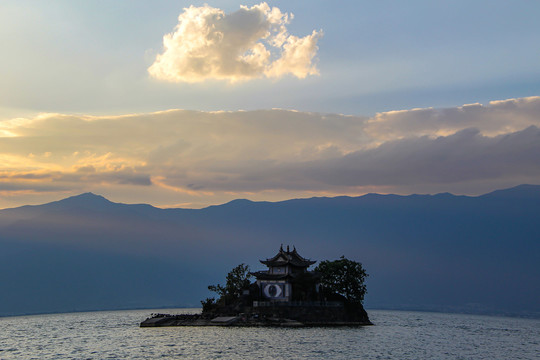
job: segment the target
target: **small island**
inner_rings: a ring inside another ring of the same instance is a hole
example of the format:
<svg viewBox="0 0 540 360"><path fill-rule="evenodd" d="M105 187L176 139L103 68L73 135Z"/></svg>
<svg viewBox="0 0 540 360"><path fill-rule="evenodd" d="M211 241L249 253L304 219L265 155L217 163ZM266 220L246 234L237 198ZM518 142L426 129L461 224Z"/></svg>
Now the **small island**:
<svg viewBox="0 0 540 360"><path fill-rule="evenodd" d="M241 264L234 268L227 274L225 286L213 285L207 287L219 295L218 299L211 298L201 301L203 311L199 314L182 314L178 315L154 314L141 323L140 327L185 326L263 326L286 327L323 326L357 326L372 325L362 304L366 290L364 282L367 274L360 263L343 257L334 261L322 261L312 272L308 268L316 262L300 256L295 247L291 251L288 245L285 251L282 245L276 255L260 262L267 266L267 270L250 272L248 266Z"/></svg>

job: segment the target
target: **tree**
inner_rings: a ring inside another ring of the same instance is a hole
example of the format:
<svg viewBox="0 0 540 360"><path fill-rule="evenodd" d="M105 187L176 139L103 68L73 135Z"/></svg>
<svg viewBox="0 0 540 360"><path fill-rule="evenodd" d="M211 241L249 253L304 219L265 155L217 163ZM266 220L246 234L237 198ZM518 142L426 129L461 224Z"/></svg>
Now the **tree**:
<svg viewBox="0 0 540 360"><path fill-rule="evenodd" d="M208 289L217 293L220 297L217 302L222 301L228 303L239 298L243 290L249 288L251 275L249 272L249 266L242 263L234 268L227 274L225 286L219 285L221 284L208 286Z"/></svg>
<svg viewBox="0 0 540 360"><path fill-rule="evenodd" d="M314 270L321 273L321 284L325 290L344 296L348 302L355 303L362 303L366 292L366 285L363 283L368 275L363 268L361 263L347 259L343 255L339 260L331 261L326 260L319 263L319 264Z"/></svg>
<svg viewBox="0 0 540 360"><path fill-rule="evenodd" d="M215 309L217 305L215 301L215 298L206 298L206 300L201 300L202 310L203 313L207 313L210 312Z"/></svg>

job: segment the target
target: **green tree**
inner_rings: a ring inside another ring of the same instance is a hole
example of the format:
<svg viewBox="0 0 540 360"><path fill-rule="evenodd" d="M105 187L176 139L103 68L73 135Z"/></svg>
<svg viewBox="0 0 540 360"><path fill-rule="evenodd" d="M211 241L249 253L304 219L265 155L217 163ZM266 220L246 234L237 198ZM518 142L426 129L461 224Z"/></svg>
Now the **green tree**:
<svg viewBox="0 0 540 360"><path fill-rule="evenodd" d="M361 263L347 259L343 255L339 260L331 261L326 260L319 263L319 264L314 270L321 273L321 284L325 290L344 296L350 303L362 303L366 292L365 280L368 275L363 268Z"/></svg>
<svg viewBox="0 0 540 360"><path fill-rule="evenodd" d="M208 289L217 293L220 297L217 302L222 301L227 304L234 300L239 298L243 290L249 288L251 275L249 272L249 266L242 263L234 268L227 274L225 286L219 285L221 284L208 286Z"/></svg>
<svg viewBox="0 0 540 360"><path fill-rule="evenodd" d="M215 298L206 298L206 300L204 300L200 301L202 306L202 312L205 313L211 312L211 311L215 309L217 305L215 301Z"/></svg>

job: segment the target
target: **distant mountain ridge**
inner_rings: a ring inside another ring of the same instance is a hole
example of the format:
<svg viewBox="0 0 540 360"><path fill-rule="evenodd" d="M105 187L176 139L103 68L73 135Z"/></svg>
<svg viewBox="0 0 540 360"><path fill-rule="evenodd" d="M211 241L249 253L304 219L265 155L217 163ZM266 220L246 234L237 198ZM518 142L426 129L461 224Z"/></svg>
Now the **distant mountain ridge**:
<svg viewBox="0 0 540 360"><path fill-rule="evenodd" d="M540 266L540 185L522 185L474 197L444 193L433 195L389 195L369 194L357 197L295 199L278 202L254 202L241 199L202 209L163 209L144 204L131 205L112 202L101 196L87 193L46 204L0 210L0 315L47 312L169 306L199 306L198 300L210 296L205 286L223 281L224 274L239 263L247 263L255 270L260 268L259 260L273 255L281 243L295 245L302 255L315 260L334 259L342 255L362 262L370 274L366 307L529 315L540 316Z"/></svg>
<svg viewBox="0 0 540 360"><path fill-rule="evenodd" d="M220 205L212 205L204 209L228 206L240 206L254 203L269 204L278 204L291 202L321 200L359 199L373 197L398 197L402 198L413 197L455 197L478 198L494 197L505 198L514 198L519 197L531 199L532 198L540 198L540 185L523 184L510 188L497 190L477 196L457 195L447 192L432 194L418 194L404 195L386 194L370 193L363 195L354 197L348 196L324 197L318 197L284 200L275 202L263 201L253 201L246 199L236 199ZM143 206L163 210L148 204L126 204L113 202L100 195L91 192L87 192L56 201L38 205L26 205L14 208L0 209L0 212L21 209L52 207L64 206L65 207L82 207L89 208L101 206ZM193 210L195 209L171 208L165 208L164 210Z"/></svg>

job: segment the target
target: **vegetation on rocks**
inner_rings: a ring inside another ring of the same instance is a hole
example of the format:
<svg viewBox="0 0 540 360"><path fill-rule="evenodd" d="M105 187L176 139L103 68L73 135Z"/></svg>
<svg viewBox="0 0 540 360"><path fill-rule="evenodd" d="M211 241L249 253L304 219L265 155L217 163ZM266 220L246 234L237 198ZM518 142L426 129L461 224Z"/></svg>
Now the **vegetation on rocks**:
<svg viewBox="0 0 540 360"><path fill-rule="evenodd" d="M360 262L353 261L341 256L339 260L331 261L326 260L320 262L315 271L321 273L321 285L325 294L331 296L335 294L343 296L349 303L363 303L364 297L367 292L365 282L365 280L368 275Z"/></svg>
<svg viewBox="0 0 540 360"><path fill-rule="evenodd" d="M209 298L201 302L203 308L203 312L211 311L218 306L225 306L233 304L238 301L244 290L249 289L251 276L249 270L249 266L242 263L234 268L227 274L225 286L219 284L215 285L209 285L208 289L219 294L219 299Z"/></svg>

